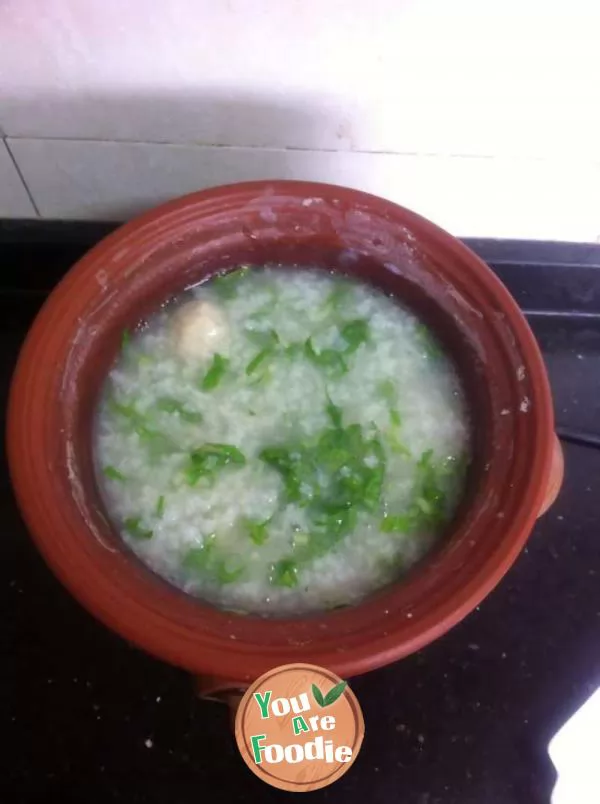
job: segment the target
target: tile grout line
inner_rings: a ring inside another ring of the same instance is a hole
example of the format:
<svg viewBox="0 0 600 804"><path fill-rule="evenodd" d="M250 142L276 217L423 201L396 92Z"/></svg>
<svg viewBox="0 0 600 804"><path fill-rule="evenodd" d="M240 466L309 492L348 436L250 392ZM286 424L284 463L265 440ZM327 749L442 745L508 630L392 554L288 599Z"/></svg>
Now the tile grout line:
<svg viewBox="0 0 600 804"><path fill-rule="evenodd" d="M287 146L213 143L190 140L175 141L171 140L149 140L84 136L67 136L15 135L5 134L5 139L17 142L23 141L81 143L166 146L178 148L187 148L287 152L347 154L437 158L491 160L498 158L496 154L447 153L436 151L398 151L382 149L378 150L343 148L330 148L303 146ZM537 160L544 157L532 157Z"/></svg>
<svg viewBox="0 0 600 804"><path fill-rule="evenodd" d="M4 133L3 137L9 149L9 142L37 142L82 143L108 145L163 146L173 148L187 148L256 151L262 151L282 153L294 152L305 153L342 154L372 156L387 156L421 158L436 160L468 160L490 162L500 162L573 164L573 155L560 154L550 155L541 155L506 153L495 153L475 154L455 152L429 151L406 151L335 148L241 144L227 144L211 143L188 140L177 141L163 140L118 139L84 136L54 136L12 135ZM596 156L575 158L575 163L600 166L600 157Z"/></svg>
<svg viewBox="0 0 600 804"><path fill-rule="evenodd" d="M28 197L36 215L39 218L43 218L35 201L32 193L24 178L23 174L13 153L7 138L5 137L3 140L10 159L20 179Z"/></svg>

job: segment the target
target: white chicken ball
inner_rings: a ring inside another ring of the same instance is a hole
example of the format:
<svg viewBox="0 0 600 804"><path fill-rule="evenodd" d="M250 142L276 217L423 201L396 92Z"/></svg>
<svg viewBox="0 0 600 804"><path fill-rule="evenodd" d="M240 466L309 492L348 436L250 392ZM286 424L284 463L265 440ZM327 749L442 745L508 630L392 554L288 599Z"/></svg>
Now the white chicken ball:
<svg viewBox="0 0 600 804"><path fill-rule="evenodd" d="M174 313L171 324L171 331L174 347L178 355L185 359L206 359L223 349L229 342L229 326L225 315L221 309L210 302L199 300L185 304Z"/></svg>

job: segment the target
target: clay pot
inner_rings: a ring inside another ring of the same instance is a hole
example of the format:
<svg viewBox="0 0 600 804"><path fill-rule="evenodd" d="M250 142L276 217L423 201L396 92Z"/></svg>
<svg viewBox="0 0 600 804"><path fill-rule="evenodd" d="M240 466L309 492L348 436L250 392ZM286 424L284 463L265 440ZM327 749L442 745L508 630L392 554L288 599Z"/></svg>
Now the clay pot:
<svg viewBox="0 0 600 804"><path fill-rule="evenodd" d="M168 203L128 223L96 246L72 269L47 300L24 343L12 384L8 416L8 451L12 480L21 510L36 543L51 568L75 597L106 625L154 655L196 674L203 693L239 688L276 665L297 661L320 664L347 678L400 659L439 637L479 604L504 575L524 545L538 515L556 493L562 476L560 451L554 436L552 403L544 365L533 335L511 296L491 271L465 245L416 214L379 198L336 186L290 182L256 182L206 190ZM407 578L372 595L357 607L287 620L246 617L221 611L181 593L147 569L123 544L107 519L93 473L92 425L99 389L119 349L122 329L132 327L167 297L217 271L243 262L318 265L364 279L407 302L438 334L456 360L472 410L474 455L465 498L443 542Z"/></svg>

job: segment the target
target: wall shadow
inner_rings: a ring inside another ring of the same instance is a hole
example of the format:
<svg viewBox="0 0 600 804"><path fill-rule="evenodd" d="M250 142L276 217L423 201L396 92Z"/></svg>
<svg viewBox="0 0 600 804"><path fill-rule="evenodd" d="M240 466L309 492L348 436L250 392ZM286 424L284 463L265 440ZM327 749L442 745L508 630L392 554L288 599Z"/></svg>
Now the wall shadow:
<svg viewBox="0 0 600 804"><path fill-rule="evenodd" d="M209 186L246 180L285 178L344 182L344 175L349 175L349 184L360 188L369 179L364 157L377 155L350 154L350 130L335 110L311 105L308 101L266 98L230 92L226 97L193 93L173 95L155 92L147 95L115 96L93 95L72 99L46 94L4 102L4 115L13 122L9 130L45 132L44 137L7 136L7 143L32 198L42 217L123 220L170 198ZM348 174L348 160L353 166Z"/></svg>

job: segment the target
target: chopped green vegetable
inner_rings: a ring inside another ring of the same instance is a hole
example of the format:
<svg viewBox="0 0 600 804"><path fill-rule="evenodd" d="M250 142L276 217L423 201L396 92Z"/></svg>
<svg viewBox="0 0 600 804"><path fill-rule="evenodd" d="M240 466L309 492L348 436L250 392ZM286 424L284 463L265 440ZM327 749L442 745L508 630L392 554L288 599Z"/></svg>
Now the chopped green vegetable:
<svg viewBox="0 0 600 804"><path fill-rule="evenodd" d="M310 534L301 532L295 534L293 538L293 544L294 548L306 547L310 542Z"/></svg>
<svg viewBox="0 0 600 804"><path fill-rule="evenodd" d="M267 529L272 519L270 518L261 522L256 520L248 519L244 520L244 525L248 532L250 539L257 545L262 545L267 541L269 533Z"/></svg>
<svg viewBox="0 0 600 804"><path fill-rule="evenodd" d="M335 405L332 401L328 393L327 400L326 411L332 423L335 428L342 428L342 416L343 416L341 408Z"/></svg>
<svg viewBox="0 0 600 804"><path fill-rule="evenodd" d="M310 456L301 445L288 445L264 448L259 455L260 459L277 471L281 476L285 486L287 500L291 502L297 502L303 505L307 504L318 491L318 482L316 478L316 468L312 465Z"/></svg>
<svg viewBox="0 0 600 804"><path fill-rule="evenodd" d="M272 329L267 332L260 332L252 330L247 330L247 333L253 342L260 347L260 350L248 364L246 368L246 374L249 376L253 374L266 362L270 362L276 355L278 351L280 342L279 337L276 331ZM265 375L260 379L266 379Z"/></svg>
<svg viewBox="0 0 600 804"><path fill-rule="evenodd" d="M134 518L127 518L124 522L124 529L134 538L140 540L147 540L152 538L153 534L151 530L146 529L142 526L140 517L136 517Z"/></svg>
<svg viewBox="0 0 600 804"><path fill-rule="evenodd" d="M172 397L163 397L158 401L157 406L159 410L170 413L175 413L179 415L181 419L189 423L201 423L203 419L202 413L188 410L183 403Z"/></svg>
<svg viewBox="0 0 600 804"><path fill-rule="evenodd" d="M366 439L359 424L353 424L346 428L338 427L325 430L315 444L311 446L292 444L264 449L259 456L263 461L279 472L284 482L288 501L306 505L314 502L319 510L326 508L346 508L353 505L371 510L381 492L385 467L385 456L381 442L378 438Z"/></svg>
<svg viewBox="0 0 600 804"><path fill-rule="evenodd" d="M369 460L373 462L370 466L370 477L367 478L363 488L363 499L362 506L369 511L375 511L379 505L382 495L385 476L386 462L385 452L382 444L379 439L372 439L369 443L370 451Z"/></svg>
<svg viewBox="0 0 600 804"><path fill-rule="evenodd" d="M218 353L213 356L213 360L201 383L201 390L206 391L210 391L217 387L223 378L229 366L229 360Z"/></svg>
<svg viewBox="0 0 600 804"><path fill-rule="evenodd" d="M381 521L380 526L381 531L385 533L391 533L395 532L404 533L409 533L414 529L415 523L413 517L409 514L400 514L396 515L388 515Z"/></svg>
<svg viewBox="0 0 600 804"><path fill-rule="evenodd" d="M398 394L394 383L390 380L385 380L378 385L377 390L379 394L387 404L389 412L390 421L392 426L390 432L387 434L391 450L396 453L410 457L410 452L401 440L398 431L402 424L402 418L397 406Z"/></svg>
<svg viewBox="0 0 600 804"><path fill-rule="evenodd" d="M214 479L217 473L228 466L243 466L247 462L244 454L235 446L226 444L208 443L190 453L189 463L184 473L188 484L193 486L202 478Z"/></svg>
<svg viewBox="0 0 600 804"><path fill-rule="evenodd" d="M415 502L415 504L420 511L427 516L431 516L434 512L434 508L433 503L429 500L423 497L418 497Z"/></svg>
<svg viewBox="0 0 600 804"><path fill-rule="evenodd" d="M325 392L326 396L326 412L334 428L338 428L342 426L343 412L341 408L334 403L327 388Z"/></svg>
<svg viewBox="0 0 600 804"><path fill-rule="evenodd" d="M202 546L190 548L183 557L182 564L184 568L196 572L203 572L207 569L210 559L215 547L215 536L212 534L206 538Z"/></svg>
<svg viewBox="0 0 600 804"><path fill-rule="evenodd" d="M110 396L106 403L110 410L119 415L134 422L139 422L144 420L144 416L138 412L134 404L129 402L121 402Z"/></svg>
<svg viewBox="0 0 600 804"><path fill-rule="evenodd" d="M285 357L291 360L295 359L303 355L305 350L305 345L301 342L293 342L284 347L284 353Z"/></svg>
<svg viewBox="0 0 600 804"><path fill-rule="evenodd" d="M244 265L235 270L218 275L212 279L209 286L215 290L222 299L230 299L236 296L241 282L247 277L251 270L249 266Z"/></svg>
<svg viewBox="0 0 600 804"><path fill-rule="evenodd" d="M179 410L180 418L189 423L193 423L198 424L202 423L203 417L201 413L197 411L192 411L183 408Z"/></svg>
<svg viewBox="0 0 600 804"><path fill-rule="evenodd" d="M182 566L188 570L224 585L234 582L243 574L244 568L236 557L219 554L215 535L211 534L205 540L202 546L190 548L183 557Z"/></svg>
<svg viewBox="0 0 600 804"><path fill-rule="evenodd" d="M126 481L125 475L113 466L108 465L103 468L103 472L105 476L112 480L122 482Z"/></svg>
<svg viewBox="0 0 600 804"><path fill-rule="evenodd" d="M319 360L319 353L317 353L315 349L311 338L309 337L305 342L304 349L306 357L314 363L318 364Z"/></svg>
<svg viewBox="0 0 600 804"><path fill-rule="evenodd" d="M354 424L347 427L325 431L319 440L316 450L316 461L321 469L330 473L328 488L330 500L343 507L356 506L370 511L378 504L382 489L386 463L384 449L378 437L366 438L359 424Z"/></svg>
<svg viewBox="0 0 600 804"><path fill-rule="evenodd" d="M215 564L215 571L217 580L223 585L231 583L239 579L244 571L244 566L238 566L231 569L227 566L226 560L222 559Z"/></svg>
<svg viewBox="0 0 600 804"><path fill-rule="evenodd" d="M417 488L414 501L411 506L410 512L419 522L419 526L432 526L444 521L446 514L446 495L442 489L439 480L439 475L443 473L433 462L433 450L429 449L421 455L417 464Z"/></svg>
<svg viewBox="0 0 600 804"><path fill-rule="evenodd" d="M259 376L254 378L250 384L253 388L257 388L262 385L266 385L267 381L270 380L273 375L271 369L267 367L263 372L264 373L257 375Z"/></svg>
<svg viewBox="0 0 600 804"><path fill-rule="evenodd" d="M298 568L296 562L292 559L287 558L279 561L272 566L270 580L272 585L292 588L298 585L298 576L297 578Z"/></svg>
<svg viewBox="0 0 600 804"><path fill-rule="evenodd" d="M390 411L390 420L393 426L397 428L401 426L402 422L401 416L397 409L393 408Z"/></svg>
<svg viewBox="0 0 600 804"><path fill-rule="evenodd" d="M397 407L398 395L395 385L391 380L385 380L380 383L377 388L378 393L387 404L391 423L396 428L400 428L402 421L402 419Z"/></svg>
<svg viewBox="0 0 600 804"><path fill-rule="evenodd" d="M417 465L418 479L418 484L420 487L420 493L419 497L432 505L432 516L437 520L443 519L443 510L446 502L444 493L440 486L438 478L438 470L433 462L433 452L430 448L422 454Z"/></svg>
<svg viewBox="0 0 600 804"><path fill-rule="evenodd" d="M398 425L396 425L387 433L387 437L391 451L399 455L402 455L408 458L412 457L411 453L407 446L403 443L398 434Z"/></svg>
<svg viewBox="0 0 600 804"><path fill-rule="evenodd" d="M367 342L369 337L369 325L366 319L356 319L347 323L341 328L340 333L347 345L345 350L346 354L353 354L362 344Z"/></svg>
<svg viewBox="0 0 600 804"><path fill-rule="evenodd" d="M128 424L129 429L138 435L141 441L145 443L148 447L152 456L159 456L176 450L176 446L172 440L166 435L155 428L149 417L139 412L134 403L128 402L121 402L111 397L107 403L108 407L115 413L124 418Z"/></svg>
<svg viewBox="0 0 600 804"><path fill-rule="evenodd" d="M157 405L158 409L165 412L174 413L179 413L182 408L183 408L183 404L174 398L172 397L163 397L158 400Z"/></svg>
<svg viewBox="0 0 600 804"><path fill-rule="evenodd" d="M398 397L395 385L392 380L388 379L380 382L377 387L377 391L380 397L387 403L389 407L395 407Z"/></svg>
<svg viewBox="0 0 600 804"><path fill-rule="evenodd" d="M357 521L357 510L353 507L338 506L316 514L313 529L309 536L309 540L305 547L297 552L298 559L304 561L311 560L329 552L349 533L355 529Z"/></svg>
<svg viewBox="0 0 600 804"><path fill-rule="evenodd" d="M160 495L157 501L156 508L156 515L159 519L163 516L165 508L165 495Z"/></svg>
<svg viewBox="0 0 600 804"><path fill-rule="evenodd" d="M446 514L446 496L440 485L439 476L445 470L436 467L433 461L433 452L431 449L424 452L417 463L414 496L408 508L404 513L387 515L380 523L380 529L384 532L390 532L411 533L417 530L434 526L444 521Z"/></svg>
<svg viewBox="0 0 600 804"><path fill-rule="evenodd" d="M329 551L356 526L358 510L375 511L380 504L386 467L386 459L382 443L377 433L367 435L357 423L343 428L340 410L329 411L335 425L325 430L312 444L291 443L264 449L259 457L280 474L284 487L286 500L306 508L311 524L309 532L294 539L293 561L301 563L311 560Z"/></svg>
<svg viewBox="0 0 600 804"><path fill-rule="evenodd" d="M131 341L131 337L130 333L128 329L124 329L121 338L121 346L123 350L127 350L130 345Z"/></svg>
<svg viewBox="0 0 600 804"><path fill-rule="evenodd" d="M246 374L250 376L260 367L263 362L272 358L274 353L273 347L266 347L259 352L248 364L246 368Z"/></svg>
<svg viewBox="0 0 600 804"><path fill-rule="evenodd" d="M450 456L445 458L438 470L441 475L454 477L459 480L462 480L468 468L469 462L468 456L465 454L460 454L457 456Z"/></svg>
<svg viewBox="0 0 600 804"><path fill-rule="evenodd" d="M264 370L251 380L250 385L254 387L264 386L267 382L272 377L272 373L271 369L269 365L267 365Z"/></svg>
<svg viewBox="0 0 600 804"><path fill-rule="evenodd" d="M332 377L340 377L348 371L348 367L342 353L334 349L328 348L324 349L319 352L315 350L312 340L312 338L308 338L304 345L305 356L315 365Z"/></svg>
<svg viewBox="0 0 600 804"><path fill-rule="evenodd" d="M343 325L340 330L340 334L346 345L343 350L328 348L317 351L310 336L306 341L304 347L304 352L307 359L332 377L340 377L348 371L346 357L354 353L360 346L368 340L369 334L368 322L364 319L356 319Z"/></svg>

